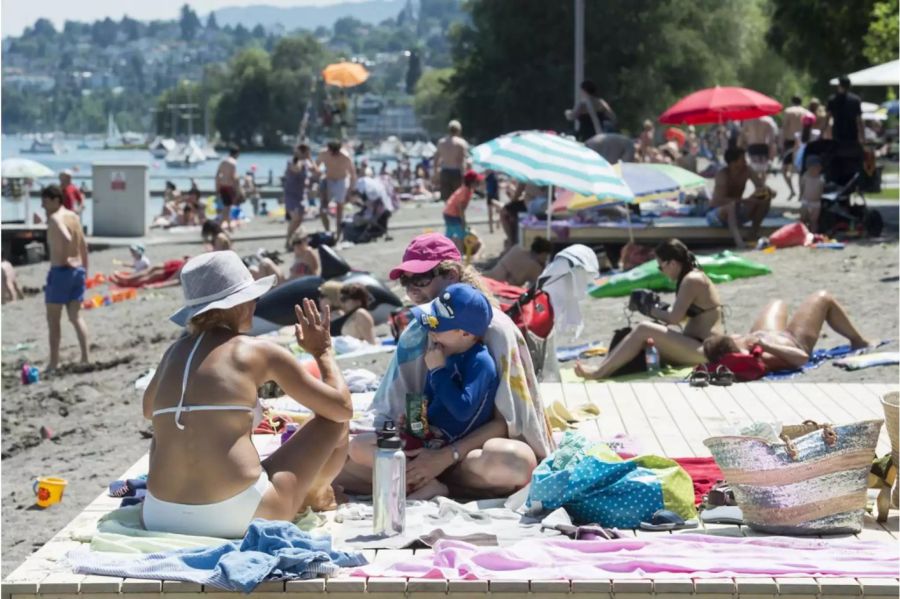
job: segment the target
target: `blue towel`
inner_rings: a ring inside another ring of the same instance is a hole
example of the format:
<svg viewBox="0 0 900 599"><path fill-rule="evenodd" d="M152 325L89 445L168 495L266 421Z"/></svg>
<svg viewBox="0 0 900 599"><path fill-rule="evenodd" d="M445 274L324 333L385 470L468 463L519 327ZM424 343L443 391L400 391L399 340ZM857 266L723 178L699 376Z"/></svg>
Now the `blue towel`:
<svg viewBox="0 0 900 599"><path fill-rule="evenodd" d="M364 565L368 562L360 553L336 551L331 548L331 540L329 536L312 537L289 522L255 519L251 523L243 541L233 541L214 547L155 553L141 556L99 553L84 549L73 550L67 557L75 573L105 575L109 576L194 582L229 591L240 591L248 593L264 580L305 579L335 574L340 568Z"/></svg>
<svg viewBox="0 0 900 599"><path fill-rule="evenodd" d="M848 345L841 345L828 349L818 349L814 350L808 362L800 368L772 372L763 377L767 380L779 380L792 378L809 370L815 369L827 360L865 353L873 347L855 350ZM888 343L888 340L884 340L875 345L874 347L880 347Z"/></svg>

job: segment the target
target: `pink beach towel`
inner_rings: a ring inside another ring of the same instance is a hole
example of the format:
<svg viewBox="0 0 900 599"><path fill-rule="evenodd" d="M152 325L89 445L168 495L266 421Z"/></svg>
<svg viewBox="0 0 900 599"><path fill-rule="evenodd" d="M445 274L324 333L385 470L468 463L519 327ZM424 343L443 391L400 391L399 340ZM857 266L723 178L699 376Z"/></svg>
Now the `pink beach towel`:
<svg viewBox="0 0 900 599"><path fill-rule="evenodd" d="M650 574L655 578L680 577L687 575L692 578L760 576L775 577L898 577L896 544L852 539L801 539L786 537L759 537L739 538L697 534L680 534L655 537L594 541L580 541L552 539L522 541L507 548L485 548L458 541L442 540L435 544L433 555L425 558L410 557L390 566L369 565L353 570L352 576L381 577L408 577L442 579L540 580L553 579L601 579L643 578Z"/></svg>

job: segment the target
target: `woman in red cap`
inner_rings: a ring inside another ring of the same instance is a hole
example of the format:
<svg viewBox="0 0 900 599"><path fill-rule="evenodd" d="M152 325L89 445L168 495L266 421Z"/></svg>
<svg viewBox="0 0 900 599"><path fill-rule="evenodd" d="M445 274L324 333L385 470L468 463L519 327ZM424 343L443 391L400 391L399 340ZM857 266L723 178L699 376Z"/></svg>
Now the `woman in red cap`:
<svg viewBox="0 0 900 599"><path fill-rule="evenodd" d="M414 492L437 479L448 487L452 496L482 497L505 496L529 483L533 469L554 447L544 417L530 356L523 337L513 322L500 309L494 309L492 320L482 340L496 363L500 377L493 419L451 444L438 449L420 449L408 451L407 481L410 491ZM402 263L390 272L390 279L400 280L413 304L425 304L440 296L453 283L468 283L490 297L475 269L462 264L460 252L451 240L437 232L416 237L405 250ZM407 393L423 393L428 369L425 363L429 332L415 319L409 324L400 337L397 350L372 403L377 428L388 418L398 422L405 413ZM351 492L363 493L371 492L375 434L359 434L351 441L350 458L336 482Z"/></svg>
<svg viewBox="0 0 900 599"><path fill-rule="evenodd" d="M463 241L467 234L465 212L476 187L484 177L471 169L465 173L462 185L448 198L443 213L446 229L446 236L451 239L459 251L463 252Z"/></svg>

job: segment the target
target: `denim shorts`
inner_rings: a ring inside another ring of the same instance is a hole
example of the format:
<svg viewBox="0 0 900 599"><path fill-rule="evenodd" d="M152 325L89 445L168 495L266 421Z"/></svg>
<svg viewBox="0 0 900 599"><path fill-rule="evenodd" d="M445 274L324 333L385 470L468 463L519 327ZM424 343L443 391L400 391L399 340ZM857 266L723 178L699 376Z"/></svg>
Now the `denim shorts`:
<svg viewBox="0 0 900 599"><path fill-rule="evenodd" d="M86 270L82 267L52 266L48 272L45 291L45 303L52 304L67 304L73 301L83 302L86 286Z"/></svg>

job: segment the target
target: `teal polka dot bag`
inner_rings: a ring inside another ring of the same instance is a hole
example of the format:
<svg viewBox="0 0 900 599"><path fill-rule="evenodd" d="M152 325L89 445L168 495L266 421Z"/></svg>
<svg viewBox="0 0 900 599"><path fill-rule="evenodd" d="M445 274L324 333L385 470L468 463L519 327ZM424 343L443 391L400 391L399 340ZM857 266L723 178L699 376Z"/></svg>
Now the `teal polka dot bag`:
<svg viewBox="0 0 900 599"><path fill-rule="evenodd" d="M696 518L693 486L690 476L676 462L660 456L648 455L624 460L604 444L593 444L578 433L569 431L565 435L557 451L543 460L533 472L528 501L529 507L539 503L542 508L550 510L564 507L576 524L596 523L604 527L639 528L641 521L649 521L655 512L661 509L671 510L686 520Z"/></svg>

